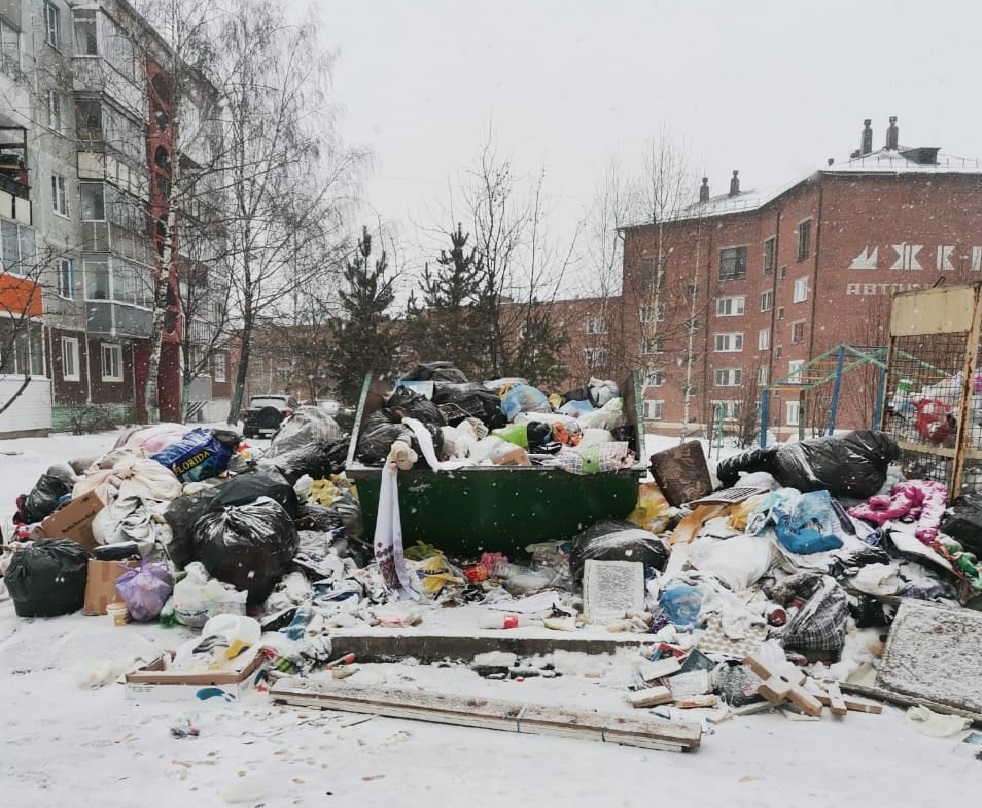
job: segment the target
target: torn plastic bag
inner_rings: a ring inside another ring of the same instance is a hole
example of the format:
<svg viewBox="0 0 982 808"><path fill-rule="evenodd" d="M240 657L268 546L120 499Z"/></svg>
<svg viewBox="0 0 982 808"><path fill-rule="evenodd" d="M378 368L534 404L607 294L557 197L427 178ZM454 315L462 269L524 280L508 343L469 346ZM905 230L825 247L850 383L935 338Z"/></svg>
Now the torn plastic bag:
<svg viewBox="0 0 982 808"><path fill-rule="evenodd" d="M446 421L435 403L429 400L415 391L405 386L400 386L395 388L386 400L386 404L382 411L388 411L391 420L397 422L406 417L412 417L429 426L441 427L446 425Z"/></svg>
<svg viewBox="0 0 982 808"><path fill-rule="evenodd" d="M212 504L224 482L210 481L193 493L185 494L171 501L163 514L165 522L171 527L172 538L165 549L172 562L178 570L183 569L195 559L194 536L194 529L199 520L211 509Z"/></svg>
<svg viewBox="0 0 982 808"><path fill-rule="evenodd" d="M218 489L209 509L214 510L222 507L244 505L254 502L261 497L268 497L278 502L292 518L296 518L299 507L295 491L286 478L274 470L264 470L242 474L230 479Z"/></svg>
<svg viewBox="0 0 982 808"><path fill-rule="evenodd" d="M393 443L398 439L408 443L420 458L417 464L426 467L419 444L412 430L404 424L392 421L393 413L384 409L371 414L366 421L357 445L356 457L362 462L368 465L381 465L387 457ZM443 453L443 429L423 421L424 426L433 437L434 450L438 459Z"/></svg>
<svg viewBox="0 0 982 808"><path fill-rule="evenodd" d="M801 494L793 488L785 488L768 495L758 512L752 515L748 521L747 533L759 534L769 523L774 526L775 533L782 546L791 552L803 555L837 549L843 546L842 540L836 535L835 528L837 520L832 508L829 492L824 490Z"/></svg>
<svg viewBox="0 0 982 808"><path fill-rule="evenodd" d="M125 571L116 581L115 586L117 594L125 603L132 619L137 622L146 622L157 618L174 589L173 580L167 567L162 564L144 561L139 568Z"/></svg>
<svg viewBox="0 0 982 808"><path fill-rule="evenodd" d="M518 413L526 411L551 412L552 407L545 393L528 384L513 384L501 396L501 409L510 423Z"/></svg>
<svg viewBox="0 0 982 808"><path fill-rule="evenodd" d="M273 435L269 449L264 455L276 454L294 449L303 443L315 440L335 440L340 438L342 434L340 427L335 420L321 406L305 405L299 407L281 423L279 430Z"/></svg>
<svg viewBox="0 0 982 808"><path fill-rule="evenodd" d="M274 468L289 481L296 481L306 474L315 479L339 473L344 469L349 443L348 438L305 440L302 432L282 441L275 449L271 448L258 463L259 467Z"/></svg>
<svg viewBox="0 0 982 808"><path fill-rule="evenodd" d="M201 562L193 562L187 565L187 575L174 585L173 596L174 615L177 621L183 625L194 628L201 628L212 617L218 614L234 614L245 615L247 592L238 590L209 576Z"/></svg>
<svg viewBox="0 0 982 808"><path fill-rule="evenodd" d="M77 543L69 539L57 539L48 541L36 542L13 553L3 579L14 605L15 614L21 617L50 617L73 613L83 606L88 561L91 555Z"/></svg>
<svg viewBox="0 0 982 808"><path fill-rule="evenodd" d="M161 451L151 455L150 459L154 460L170 470L183 482L192 482L218 476L227 470L232 453L216 439L207 429L194 429L178 441L169 445Z"/></svg>
<svg viewBox="0 0 982 808"><path fill-rule="evenodd" d="M666 566L671 549L664 539L625 520L602 520L579 534L573 539L569 554L569 569L576 587L581 587L586 560L627 561L640 561L647 567L662 571Z"/></svg>
<svg viewBox="0 0 982 808"><path fill-rule="evenodd" d="M246 505L230 506L205 514L193 528L195 554L212 576L239 589L248 591L248 604L259 604L268 597L276 583L289 569L298 541L296 531L290 516L279 503L269 497L261 497L254 502Z"/></svg>
<svg viewBox="0 0 982 808"><path fill-rule="evenodd" d="M508 421L501 409L501 400L495 391L489 390L477 383L458 384L444 381L434 382L433 401L449 425L456 425L468 417L477 417L490 429L502 428Z"/></svg>
<svg viewBox="0 0 982 808"><path fill-rule="evenodd" d="M811 651L829 651L838 653L844 645L846 624L849 612L847 594L831 576L805 572L791 576L765 589L766 595L784 607L799 599L805 602L781 631L779 639L785 650L803 653Z"/></svg>
<svg viewBox="0 0 982 808"><path fill-rule="evenodd" d="M72 484L65 480L63 476L44 473L37 481L25 500L21 512L26 523L31 524L41 521L55 511L58 507L62 498L71 494Z"/></svg>
<svg viewBox="0 0 982 808"><path fill-rule="evenodd" d="M705 596L705 594L700 586L680 581L672 581L661 593L659 597L659 605L664 613L675 626L687 630L699 627L699 616Z"/></svg>
<svg viewBox="0 0 982 808"><path fill-rule="evenodd" d="M877 493L883 485L889 463L898 457L899 449L894 439L885 433L872 430L859 430L840 437L825 437L782 445L775 456L774 475L782 484L805 492L826 489L835 497L867 498Z"/></svg>
<svg viewBox="0 0 982 808"><path fill-rule="evenodd" d="M461 371L450 361L435 361L426 363L420 363L411 371L401 378L406 381L420 381L449 382L457 384L463 384L468 382L465 374Z"/></svg>

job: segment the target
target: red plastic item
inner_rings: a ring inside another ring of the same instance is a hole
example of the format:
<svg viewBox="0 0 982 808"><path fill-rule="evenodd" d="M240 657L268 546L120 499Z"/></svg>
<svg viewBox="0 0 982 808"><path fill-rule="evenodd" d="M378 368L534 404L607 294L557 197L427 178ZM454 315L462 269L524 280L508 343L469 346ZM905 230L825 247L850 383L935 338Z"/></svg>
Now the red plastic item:
<svg viewBox="0 0 982 808"><path fill-rule="evenodd" d="M916 403L915 427L921 436L932 443L941 444L951 435L951 408L943 402L935 399L922 399Z"/></svg>

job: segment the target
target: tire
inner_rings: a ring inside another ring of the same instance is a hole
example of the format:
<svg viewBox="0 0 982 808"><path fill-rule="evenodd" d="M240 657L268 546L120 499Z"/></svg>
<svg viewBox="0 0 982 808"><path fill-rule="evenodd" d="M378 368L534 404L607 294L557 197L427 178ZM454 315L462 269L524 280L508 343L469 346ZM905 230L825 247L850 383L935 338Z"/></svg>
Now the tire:
<svg viewBox="0 0 982 808"><path fill-rule="evenodd" d="M250 423L255 429L262 430L268 429L273 430L278 429L283 419L283 413L275 407L271 406L262 407L250 417Z"/></svg>

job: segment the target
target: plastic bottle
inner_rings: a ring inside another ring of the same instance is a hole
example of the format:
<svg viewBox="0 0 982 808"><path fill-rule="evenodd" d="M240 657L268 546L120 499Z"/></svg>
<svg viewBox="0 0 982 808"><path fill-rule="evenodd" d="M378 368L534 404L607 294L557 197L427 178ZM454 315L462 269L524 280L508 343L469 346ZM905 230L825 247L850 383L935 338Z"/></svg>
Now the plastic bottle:
<svg viewBox="0 0 982 808"><path fill-rule="evenodd" d="M299 640L303 638L307 626L313 618L314 614L313 607L311 601L307 601L297 607L293 618L287 626L279 631L292 640Z"/></svg>
<svg viewBox="0 0 982 808"><path fill-rule="evenodd" d="M531 625L542 621L535 621L523 615L512 613L500 613L490 612L479 615L478 627L482 629L508 629Z"/></svg>

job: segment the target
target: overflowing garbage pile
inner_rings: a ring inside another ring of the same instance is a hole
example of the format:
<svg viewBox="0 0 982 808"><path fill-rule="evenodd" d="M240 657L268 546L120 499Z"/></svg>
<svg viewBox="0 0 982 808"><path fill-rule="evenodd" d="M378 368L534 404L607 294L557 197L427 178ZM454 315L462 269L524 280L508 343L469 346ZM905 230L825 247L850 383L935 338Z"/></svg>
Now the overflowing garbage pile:
<svg viewBox="0 0 982 808"><path fill-rule="evenodd" d="M355 670L333 642L341 629L418 626L449 607L466 608L473 631L541 628L555 633L595 632L642 636L644 652L625 697L637 708L706 707L789 703L809 714L824 700L842 703L835 682L870 682L892 619L904 600L927 601L954 609L974 602L981 589L982 500L966 498L948 506L946 489L937 482L901 479L896 470L897 443L883 432L865 431L752 450L716 464L706 495L671 504L654 481L640 483L636 508L626 519L602 519L564 542L545 535L517 559L490 549L474 558L451 558L440 547L420 542L404 548L394 535L380 557L378 537L364 535L356 490L344 474L349 440L322 410L302 408L284 423L265 451L246 445L237 433L167 424L125 431L106 455L53 465L17 503L14 538L0 559L6 588L19 617L50 617L79 611L110 616L115 623L158 621L203 632L180 647L169 664L210 670L259 652L272 677L329 668L337 678ZM631 457L622 401L614 384L597 380L555 400L519 379L469 383L450 364L434 362L399 384L362 426L354 456L393 469L416 466L540 464L582 473L619 466ZM583 448L618 446L591 456Z"/></svg>

